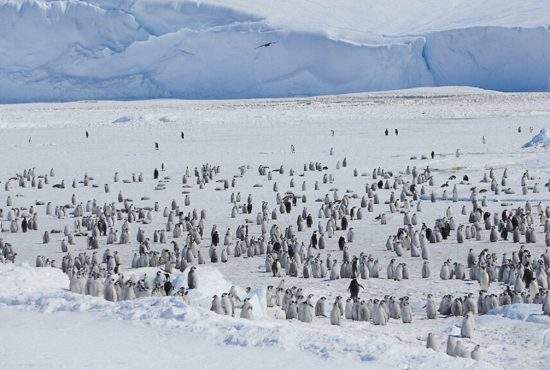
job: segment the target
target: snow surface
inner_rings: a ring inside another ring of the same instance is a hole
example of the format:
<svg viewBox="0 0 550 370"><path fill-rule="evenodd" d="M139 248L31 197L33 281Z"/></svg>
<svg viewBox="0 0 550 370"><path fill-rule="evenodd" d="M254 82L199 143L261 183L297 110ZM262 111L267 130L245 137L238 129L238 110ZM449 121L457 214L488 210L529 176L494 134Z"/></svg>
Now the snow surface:
<svg viewBox="0 0 550 370"><path fill-rule="evenodd" d="M543 128L545 129L541 129L539 133L534 136L530 141L523 145L523 148L541 147L546 148L546 147L550 147L550 130L547 128Z"/></svg>
<svg viewBox="0 0 550 370"><path fill-rule="evenodd" d="M508 167L509 184L517 194L487 195L491 212L501 211L505 202L511 207L550 202L550 192L544 186L550 178L550 151L522 151L521 146L536 132L549 125L550 95L542 93L524 94L497 93L468 88L431 88L368 94L295 99L228 101L189 101L167 100L124 102L89 101L76 103L0 105L0 159L0 203L3 208L9 193L16 207L27 207L40 199L57 205L70 203L72 193L82 202L94 198L101 204L114 201L119 190L139 207L152 204L140 197L147 196L163 205L175 199L186 212L194 208L207 210L206 232L216 223L222 231L244 223L249 214L230 218L230 192L239 190L244 198L251 193L256 204L263 199L273 206L272 182L257 174L259 164L297 170L296 179L308 182L306 207L315 215L319 205L315 201L333 188L362 194L371 177L353 176L353 169L370 174L378 165L399 172L407 165L433 168L436 192L449 176L468 174L475 185L492 166L499 174ZM463 340L469 351L478 343L482 350L482 361L448 357L443 350L446 336L457 332L462 318L444 317L426 321L423 307L426 294L431 293L439 300L444 294L478 293L479 285L473 281L439 280L439 268L446 258L463 262L470 247L477 253L488 247L498 255L518 250L518 243L468 240L459 247L452 239L430 247L432 278L420 279L421 260L406 255L397 259L408 264L412 279L398 282L383 278L366 280L362 298L380 298L387 294L410 297L414 317L412 325L393 320L385 327L343 319L341 327L331 326L327 319L317 318L310 324L284 320L279 309L264 309L261 297L267 284L277 285L281 280L263 272L264 257L230 258L228 263L199 265L199 288L192 293L189 306L176 297L156 297L113 303L68 292L68 279L57 269L32 267L38 254L61 261L60 236L53 233L50 245L41 244L42 231L72 224L72 218L60 219L44 215L44 206L38 206L40 230L26 233L0 233L0 237L14 246L17 264L0 264L0 368L145 368L183 364L203 368L275 368L326 369L335 367L437 369L443 364L448 369L545 368L549 360L550 324L541 314L540 305L514 305L476 318L475 337ZM385 239L403 223L403 215L387 213L388 225L381 225L373 218L388 207L382 203L362 220L352 221L357 240L348 245L352 254L364 252L379 258L384 269L394 254L385 251ZM231 178L243 164L252 166L230 191L216 191L212 182L201 191L195 183L188 189L192 205L183 208L181 176L187 165L190 169L208 162L220 164L222 177ZM254 321L227 317L208 312L210 296L227 291L234 284L242 295L249 286L254 304ZM19 187L14 184L9 192L4 191L5 180L31 166L44 173L54 166L56 173L50 184L66 179L67 189ZM349 280L286 278L286 286L296 285L315 297L345 295ZM439 201L433 204L424 201L418 220L430 224L450 206L458 223L468 222L460 213L461 202ZM137 248L133 223L131 245L109 245L120 254L124 276L153 275L155 269L128 269L132 256ZM335 177L335 184L321 184L321 191L313 191L313 182L323 175L312 170L298 177L304 164L310 161L325 162ZM539 182L541 193L521 195L520 178L527 168L530 173L529 188ZM165 162L166 190L156 191L151 172ZM545 251L542 229L536 222L538 243L527 245L535 257ZM116 170L124 180L143 171L145 182L125 184L111 181ZM155 214L151 225L139 225L149 234L166 225L161 213ZM73 178L81 181L86 171L100 187L69 186ZM425 348L425 338L432 331L440 348L438 353ZM278 225L296 224L296 212L279 215ZM290 176L274 174L282 192L289 190ZM69 247L72 254L86 251L85 238L76 238L76 245ZM327 252L340 259L335 238L327 241ZM460 199L468 199L470 184L459 185ZM399 136L384 137L384 128L399 128ZM177 286L186 283L186 272L173 277ZM347 156L348 167L336 170L334 165ZM433 150L438 154L433 160L418 159ZM306 243L311 231L297 233ZM500 292L503 286L492 283L491 292ZM105 195L102 185L109 182L112 191ZM250 223L251 233L258 235L258 226ZM210 240L206 238L202 248L205 253ZM297 152L291 155L289 145L294 144ZM154 243L155 251L168 246ZM103 237L100 252L106 249ZM458 147L463 155L453 155ZM380 190L385 198L390 191Z"/></svg>
<svg viewBox="0 0 550 370"><path fill-rule="evenodd" d="M466 85L505 91L550 91L550 3L538 0L483 1L393 0L341 0L337 3L327 0L209 0L203 1L181 0L0 0L0 102L15 102L94 99L187 98L241 98L331 94L407 88L421 86Z"/></svg>

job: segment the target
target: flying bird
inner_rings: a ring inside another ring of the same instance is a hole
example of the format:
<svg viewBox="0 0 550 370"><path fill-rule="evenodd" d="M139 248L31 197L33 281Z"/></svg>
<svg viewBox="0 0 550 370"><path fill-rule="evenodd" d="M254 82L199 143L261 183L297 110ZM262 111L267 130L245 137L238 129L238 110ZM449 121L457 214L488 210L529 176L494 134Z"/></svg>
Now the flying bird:
<svg viewBox="0 0 550 370"><path fill-rule="evenodd" d="M268 47L278 43L279 42L275 41L273 42L269 42L258 46L254 49L258 49L264 47Z"/></svg>

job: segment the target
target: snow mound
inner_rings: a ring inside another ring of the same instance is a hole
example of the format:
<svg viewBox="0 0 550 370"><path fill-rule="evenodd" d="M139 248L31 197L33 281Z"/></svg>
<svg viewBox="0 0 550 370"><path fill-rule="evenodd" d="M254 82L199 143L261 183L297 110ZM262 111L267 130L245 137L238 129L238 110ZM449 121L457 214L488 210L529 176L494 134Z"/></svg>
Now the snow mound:
<svg viewBox="0 0 550 370"><path fill-rule="evenodd" d="M548 91L550 82L549 28L550 4L537 1L489 1L473 7L469 1L441 2L430 0L403 2L343 0L339 6L326 6L305 0L280 1L275 8L271 1L217 0L200 1L182 0L158 1L70 0L11 0L0 5L0 85L0 102L100 99L186 98L245 98L335 94L429 86L468 85L503 91Z"/></svg>
<svg viewBox="0 0 550 370"><path fill-rule="evenodd" d="M131 121L133 119L129 116L121 116L113 121L112 123L116 124L119 123L126 123Z"/></svg>
<svg viewBox="0 0 550 370"><path fill-rule="evenodd" d="M67 289L69 285L69 279L61 270L52 268L36 268L32 267L27 263L19 265L15 264L0 264L0 297L12 297L39 293L42 294Z"/></svg>
<svg viewBox="0 0 550 370"><path fill-rule="evenodd" d="M142 321L151 325L181 330L186 333L211 340L218 344L243 347L275 348L283 350L298 350L313 354L323 359L348 359L372 368L389 368L413 366L425 368L434 368L444 360L449 369L461 369L466 365L473 365L472 360L450 358L442 353L426 349L423 341L418 340L415 333L396 342L394 335L365 323L365 330L359 337L346 330L346 325L362 325L358 323L344 323L343 328L336 328L325 322L306 324L294 321L248 320L219 315L194 304L188 305L177 297L154 297L113 303L100 298L72 293L65 288L68 284L67 278L58 270L46 268L33 268L27 265L22 266L2 265L0 269L1 286L0 297L0 308L8 308L46 313L94 313L106 319ZM205 297L219 288L230 286L214 268L203 268L199 275L199 288L202 284L205 290L197 292L197 298ZM252 303L264 306L265 289L249 292ZM176 278L176 283L185 284L185 273ZM486 363L480 368L493 368Z"/></svg>
<svg viewBox="0 0 550 370"><path fill-rule="evenodd" d="M522 146L522 148L546 148L550 147L550 130L547 128L543 128L545 129L541 129L539 133L534 136L531 140Z"/></svg>
<svg viewBox="0 0 550 370"><path fill-rule="evenodd" d="M490 311L489 314L502 316L509 319L528 322L545 325L550 327L550 317L542 315L542 310L540 304L514 304L512 305L499 307Z"/></svg>

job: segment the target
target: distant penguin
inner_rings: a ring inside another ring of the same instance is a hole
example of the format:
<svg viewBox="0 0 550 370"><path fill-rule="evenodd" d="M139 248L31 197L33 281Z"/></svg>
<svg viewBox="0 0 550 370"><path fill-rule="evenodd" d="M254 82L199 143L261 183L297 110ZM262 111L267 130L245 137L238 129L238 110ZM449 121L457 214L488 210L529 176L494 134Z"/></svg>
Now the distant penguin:
<svg viewBox="0 0 550 370"><path fill-rule="evenodd" d="M481 354L480 345L476 345L474 348L474 349L470 354L471 359L477 361L481 360Z"/></svg>
<svg viewBox="0 0 550 370"><path fill-rule="evenodd" d="M438 347L434 337L433 333L428 333L426 344L426 348L429 348L437 352L438 351Z"/></svg>
<svg viewBox="0 0 550 370"><path fill-rule="evenodd" d="M196 289L198 285L198 281L196 271L195 273L196 268L193 266L192 266L188 274L188 288L191 289Z"/></svg>
<svg viewBox="0 0 550 370"><path fill-rule="evenodd" d="M223 309L221 300L219 296L217 295L215 295L212 297L212 301L210 311L212 311L218 314L223 315L224 313L224 309Z"/></svg>
<svg viewBox="0 0 550 370"><path fill-rule="evenodd" d="M253 308L249 300L249 298L245 298L243 304L240 315L240 317L246 319L250 320L253 318L252 315L252 310Z"/></svg>
<svg viewBox="0 0 550 370"><path fill-rule="evenodd" d="M437 311L435 303L431 294L428 294L428 297L426 301L426 310L427 318L430 319L436 319L437 315Z"/></svg>
<svg viewBox="0 0 550 370"><path fill-rule="evenodd" d="M456 347L457 341L456 337L449 335L447 339L446 351L447 355L454 357L456 357Z"/></svg>
<svg viewBox="0 0 550 370"><path fill-rule="evenodd" d="M320 316L325 317L326 315L326 297L322 296L324 297L320 297L316 303L315 308L315 316Z"/></svg>
<svg viewBox="0 0 550 370"><path fill-rule="evenodd" d="M467 312L465 317L463 318L462 322L461 333L461 337L466 338L472 338L473 336L475 323L474 316L472 312Z"/></svg>
<svg viewBox="0 0 550 370"><path fill-rule="evenodd" d="M341 312L337 302L335 302L331 311L330 318L330 323L333 325L340 325L340 318L342 313Z"/></svg>

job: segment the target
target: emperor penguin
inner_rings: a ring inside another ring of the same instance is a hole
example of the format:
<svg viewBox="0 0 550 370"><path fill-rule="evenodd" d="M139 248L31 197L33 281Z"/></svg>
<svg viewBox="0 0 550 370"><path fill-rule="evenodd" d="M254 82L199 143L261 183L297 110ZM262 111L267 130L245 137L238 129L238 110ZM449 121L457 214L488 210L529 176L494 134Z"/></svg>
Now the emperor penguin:
<svg viewBox="0 0 550 370"><path fill-rule="evenodd" d="M230 316L234 316L235 310L234 304L230 298L228 293L222 293L221 303L223 308L224 314Z"/></svg>
<svg viewBox="0 0 550 370"><path fill-rule="evenodd" d="M112 278L108 278L107 280L107 284L104 289L104 299L108 301L115 302L117 301L117 294Z"/></svg>
<svg viewBox="0 0 550 370"><path fill-rule="evenodd" d="M461 337L466 338L472 338L473 336L475 324L474 315L472 312L467 312L465 317L464 317L462 321L461 332Z"/></svg>
<svg viewBox="0 0 550 370"><path fill-rule="evenodd" d="M314 308L310 300L310 297L305 301L301 303L302 307L300 311L299 320L303 322L309 323L312 322L313 318L313 308Z"/></svg>
<svg viewBox="0 0 550 370"><path fill-rule="evenodd" d="M457 357L456 352L457 338L451 335L449 335L447 339L446 351L447 355L454 357Z"/></svg>
<svg viewBox="0 0 550 370"><path fill-rule="evenodd" d="M296 319L298 318L298 304L296 300L291 300L288 304L286 308L285 314L287 320Z"/></svg>
<svg viewBox="0 0 550 370"><path fill-rule="evenodd" d="M315 307L315 316L319 316L326 317L326 307L325 309L326 303L326 297L322 296L317 301Z"/></svg>
<svg viewBox="0 0 550 370"><path fill-rule="evenodd" d="M249 300L249 298L245 298L243 302L243 305L241 310L240 317L245 319L252 320L252 310L253 308Z"/></svg>
<svg viewBox="0 0 550 370"><path fill-rule="evenodd" d="M485 292L488 291L490 283L489 275L488 274L485 267L482 267L479 273L479 278L480 290L485 291Z"/></svg>
<svg viewBox="0 0 550 370"><path fill-rule="evenodd" d="M127 300L132 300L136 299L136 297L134 289L134 283L132 280L128 280L130 281L127 281L124 287L124 299Z"/></svg>
<svg viewBox="0 0 550 370"><path fill-rule="evenodd" d="M409 302L409 298L407 297L403 297L400 301L400 305L402 322L405 323L412 323L412 311Z"/></svg>
<svg viewBox="0 0 550 370"><path fill-rule="evenodd" d="M543 314L546 315L550 316L550 291L546 291L542 306Z"/></svg>
<svg viewBox="0 0 550 370"><path fill-rule="evenodd" d="M223 309L220 297L218 295L214 295L212 298L212 301L210 311L212 311L218 314L223 315L224 313L224 309Z"/></svg>
<svg viewBox="0 0 550 370"><path fill-rule="evenodd" d="M330 321L331 325L340 325L340 318L342 313L341 312L337 301L333 305L330 316Z"/></svg>
<svg viewBox="0 0 550 370"><path fill-rule="evenodd" d="M360 303L359 310L359 321L370 321L371 315L371 313L368 304L363 299Z"/></svg>
<svg viewBox="0 0 550 370"><path fill-rule="evenodd" d="M347 298L346 300L344 312L344 317L351 320L353 317L353 302L351 298Z"/></svg>
<svg viewBox="0 0 550 370"><path fill-rule="evenodd" d="M425 260L424 262L423 260L422 271L422 275L421 273L422 278L429 278L430 276L431 271L430 270L430 265L429 261Z"/></svg>
<svg viewBox="0 0 550 370"><path fill-rule="evenodd" d="M374 301L373 312L373 323L376 325L386 325L387 323L387 318L386 313L380 302L381 301L376 300Z"/></svg>
<svg viewBox="0 0 550 370"><path fill-rule="evenodd" d="M432 332L428 333L426 344L426 348L429 348L437 352L438 351L438 347L433 334Z"/></svg>
<svg viewBox="0 0 550 370"><path fill-rule="evenodd" d="M195 273L196 267L194 266L192 266L188 274L188 288L191 289L196 289L198 285L198 281L196 271Z"/></svg>
<svg viewBox="0 0 550 370"><path fill-rule="evenodd" d="M437 311L436 307L432 294L428 294L426 302L426 310L427 318L430 319L435 319L437 316Z"/></svg>

